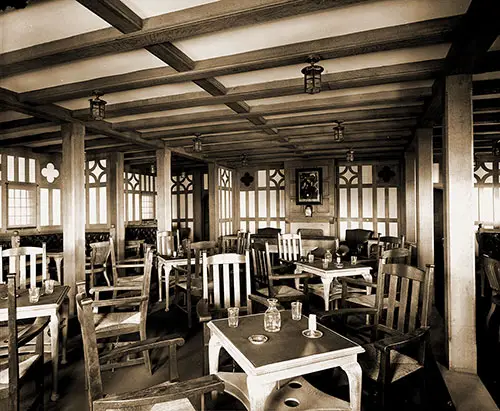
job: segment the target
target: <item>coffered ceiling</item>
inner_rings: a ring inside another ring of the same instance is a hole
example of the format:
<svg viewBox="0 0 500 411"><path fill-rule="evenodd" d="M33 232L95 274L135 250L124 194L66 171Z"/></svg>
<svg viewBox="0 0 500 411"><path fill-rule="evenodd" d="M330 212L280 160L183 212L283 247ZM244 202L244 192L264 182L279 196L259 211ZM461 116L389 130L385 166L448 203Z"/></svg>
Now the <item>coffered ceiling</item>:
<svg viewBox="0 0 500 411"><path fill-rule="evenodd" d="M500 16L494 0L319 0L37 0L32 1L23 9L8 9L0 14L1 46L0 65L0 147L23 146L45 152L61 152L60 122L85 123L87 154L122 150L129 165L154 162L154 150L167 145L177 154L238 167L244 154L250 163L343 158L351 147L359 160L401 157L417 126L435 126L436 141L440 141L444 75L474 72L474 132L477 151L491 150L491 143L500 137ZM302 71L308 56L318 53L323 71L321 92L313 95L304 94ZM101 90L107 103L105 121L89 121L88 106L93 90ZM333 121L344 121L345 141L333 142ZM204 151L194 154L191 140L200 133Z"/></svg>

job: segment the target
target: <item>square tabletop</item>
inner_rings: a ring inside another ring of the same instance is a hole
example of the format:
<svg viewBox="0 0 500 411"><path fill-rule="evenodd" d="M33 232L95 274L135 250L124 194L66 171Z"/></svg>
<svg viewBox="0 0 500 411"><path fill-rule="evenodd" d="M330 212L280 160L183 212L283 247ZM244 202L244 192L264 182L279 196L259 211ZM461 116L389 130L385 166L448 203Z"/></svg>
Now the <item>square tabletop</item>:
<svg viewBox="0 0 500 411"><path fill-rule="evenodd" d="M29 293L28 289L19 289L17 292L18 296L16 302L18 311L24 311L36 307L37 309L47 307L56 306L60 305L68 293L70 288L69 286L54 286L54 291L52 294L48 294L42 293L43 288L40 289L41 293L38 303L29 303ZM0 310L7 310L8 303L7 299L7 295L5 292L5 297L3 297L3 292L0 298Z"/></svg>
<svg viewBox="0 0 500 411"><path fill-rule="evenodd" d="M226 340L222 342L223 346L229 343L247 359L255 369L278 363L284 363L298 359L309 361L314 359L342 357L363 352L363 348L354 342L320 324L316 328L324 333L322 337L314 339L303 336L302 331L308 328L308 318L304 316L298 321L291 320L291 311L281 311L281 330L276 333L265 332L263 324L265 314L259 314L240 316L238 328L229 328L227 319L213 320L208 325L211 330ZM269 338L267 342L257 345L250 342L247 337L257 334L263 334Z"/></svg>

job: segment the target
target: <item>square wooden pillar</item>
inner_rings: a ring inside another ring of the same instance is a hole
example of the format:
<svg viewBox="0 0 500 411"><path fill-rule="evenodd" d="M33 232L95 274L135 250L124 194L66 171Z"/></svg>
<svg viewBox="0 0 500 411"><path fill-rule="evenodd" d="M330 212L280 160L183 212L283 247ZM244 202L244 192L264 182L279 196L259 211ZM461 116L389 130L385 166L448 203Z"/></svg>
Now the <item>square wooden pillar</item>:
<svg viewBox="0 0 500 411"><path fill-rule="evenodd" d="M63 238L64 284L71 287L69 294L70 302L69 310L71 315L75 313L76 282L85 280L85 159L84 146L85 128L82 124L69 123L61 125L62 143L62 194L63 216Z"/></svg>
<svg viewBox="0 0 500 411"><path fill-rule="evenodd" d="M109 172L108 197L110 201L108 203L108 216L110 216L109 222L115 229L115 236L114 238L116 250L119 260L125 259L125 238L124 193L124 157L123 153L116 152L111 154L109 157Z"/></svg>
<svg viewBox="0 0 500 411"><path fill-rule="evenodd" d="M417 178L416 171L416 155L414 149L412 148L405 153L405 221L406 225L404 233L408 242L417 242L417 237L416 231L417 229L417 206L416 183Z"/></svg>
<svg viewBox="0 0 500 411"><path fill-rule="evenodd" d="M156 212L158 227L157 226L158 231L168 231L172 230L172 216L171 193L171 150L164 148L156 151L157 186L157 207Z"/></svg>
<svg viewBox="0 0 500 411"><path fill-rule="evenodd" d="M218 166L214 163L210 163L208 168L209 192L209 226L210 240L215 242L218 238L219 234L219 220L218 222L219 214L218 187Z"/></svg>
<svg viewBox="0 0 500 411"><path fill-rule="evenodd" d="M445 296L447 341L449 368L455 371L477 373L476 319L474 237L473 164L472 90L472 79L470 75L454 75L446 78L445 95L445 113L443 144L444 164L445 240Z"/></svg>
<svg viewBox="0 0 500 411"><path fill-rule="evenodd" d="M433 186L432 171L433 165L432 128L421 128L416 130L417 166L417 264L421 269L425 269L426 264L434 264L434 218L433 195Z"/></svg>

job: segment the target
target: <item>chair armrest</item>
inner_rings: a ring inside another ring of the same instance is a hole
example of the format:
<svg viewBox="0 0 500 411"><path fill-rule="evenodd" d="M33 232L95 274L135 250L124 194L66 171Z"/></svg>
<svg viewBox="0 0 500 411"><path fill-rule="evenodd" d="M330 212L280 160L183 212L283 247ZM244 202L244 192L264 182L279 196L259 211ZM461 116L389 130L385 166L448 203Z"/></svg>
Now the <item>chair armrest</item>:
<svg viewBox="0 0 500 411"><path fill-rule="evenodd" d="M124 262L119 263L115 264L115 268L144 268L145 266L144 262L141 263L137 262L136 263L132 262L128 263Z"/></svg>
<svg viewBox="0 0 500 411"><path fill-rule="evenodd" d="M413 343L422 339L429 331L430 327L422 327L417 329L410 333L388 337L384 339L375 342L374 345L378 350L388 353L391 349L398 349Z"/></svg>
<svg viewBox="0 0 500 411"><path fill-rule="evenodd" d="M224 384L222 380L214 374L176 383L159 385L136 391L113 395L94 401L93 404L94 411L102 411L112 409L122 409L125 405L128 407L139 407L186 398L194 397L214 391L223 392L224 388Z"/></svg>
<svg viewBox="0 0 500 411"><path fill-rule="evenodd" d="M197 316L198 316L200 322L207 322L211 320L212 319L212 315L209 308L209 304L207 299L200 299L197 304L196 307Z"/></svg>
<svg viewBox="0 0 500 411"><path fill-rule="evenodd" d="M122 355L141 352L148 350L174 345L179 347L185 344L185 340L181 337L175 334L165 336L152 338L142 341L134 342L122 347L114 349L108 353L101 356L99 358L100 363L104 363L114 358L124 356Z"/></svg>
<svg viewBox="0 0 500 411"><path fill-rule="evenodd" d="M349 315L370 314L374 315L377 313L377 309L368 307L364 307L362 308L344 308L335 310L325 311L321 311L317 313L318 319L322 321L329 318L333 317L337 317Z"/></svg>
<svg viewBox="0 0 500 411"><path fill-rule="evenodd" d="M183 274L188 274L188 270L187 270L186 266L173 266L172 269L173 270L177 271Z"/></svg>
<svg viewBox="0 0 500 411"><path fill-rule="evenodd" d="M39 335L48 325L50 321L50 317L37 317L34 322L28 327L22 331L18 337L18 346L20 347L25 345Z"/></svg>
<svg viewBox="0 0 500 411"><path fill-rule="evenodd" d="M270 279L275 280L289 279L306 278L311 278L312 274L310 273L302 272L304 273L292 274L274 274L269 276Z"/></svg>
<svg viewBox="0 0 500 411"><path fill-rule="evenodd" d="M344 282L348 284L376 288L378 283L374 282L369 282L364 280L352 278L353 277L338 277L339 282Z"/></svg>
<svg viewBox="0 0 500 411"><path fill-rule="evenodd" d="M142 291L143 287L141 283L136 285L112 286L100 286L94 287L89 290L89 293L92 294L99 292L121 291Z"/></svg>
<svg viewBox="0 0 500 411"><path fill-rule="evenodd" d="M129 297L113 299L99 300L92 302L92 307L96 308L109 306L116 307L134 305L138 305L142 302L148 300L149 296L139 296L135 297Z"/></svg>

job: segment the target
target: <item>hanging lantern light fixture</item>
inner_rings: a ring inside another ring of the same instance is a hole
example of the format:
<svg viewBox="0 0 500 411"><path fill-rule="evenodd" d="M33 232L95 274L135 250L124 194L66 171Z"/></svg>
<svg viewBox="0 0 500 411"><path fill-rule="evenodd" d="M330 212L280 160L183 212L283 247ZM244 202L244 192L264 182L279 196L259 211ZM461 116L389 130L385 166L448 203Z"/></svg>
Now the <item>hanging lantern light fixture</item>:
<svg viewBox="0 0 500 411"><path fill-rule="evenodd" d="M202 151L203 147L202 146L201 134L197 133L195 134L195 138L193 138L193 151L197 153L203 152Z"/></svg>
<svg viewBox="0 0 500 411"><path fill-rule="evenodd" d="M241 156L241 165L244 167L248 166L248 159L246 154L244 152Z"/></svg>
<svg viewBox="0 0 500 411"><path fill-rule="evenodd" d="M336 142L342 142L344 139L344 126L343 126L341 121L334 120L333 133L333 141Z"/></svg>
<svg viewBox="0 0 500 411"><path fill-rule="evenodd" d="M107 103L106 101L100 99L100 98L103 94L103 93L97 90L92 93L96 96L95 97L91 99L89 99L90 105L90 116L92 120L104 120L105 116L105 107Z"/></svg>
<svg viewBox="0 0 500 411"><path fill-rule="evenodd" d="M497 140L497 141L493 143L492 150L492 154L495 156L500 156L500 140Z"/></svg>
<svg viewBox="0 0 500 411"><path fill-rule="evenodd" d="M350 148L346 155L346 160L349 162L353 162L354 160L354 151L351 147L351 150Z"/></svg>
<svg viewBox="0 0 500 411"><path fill-rule="evenodd" d="M315 65L320 59L318 55L310 55L307 60L308 63L310 63L310 66L304 68L300 71L304 74L304 92L310 94L315 94L321 92L321 74L324 70L324 68L320 66Z"/></svg>

